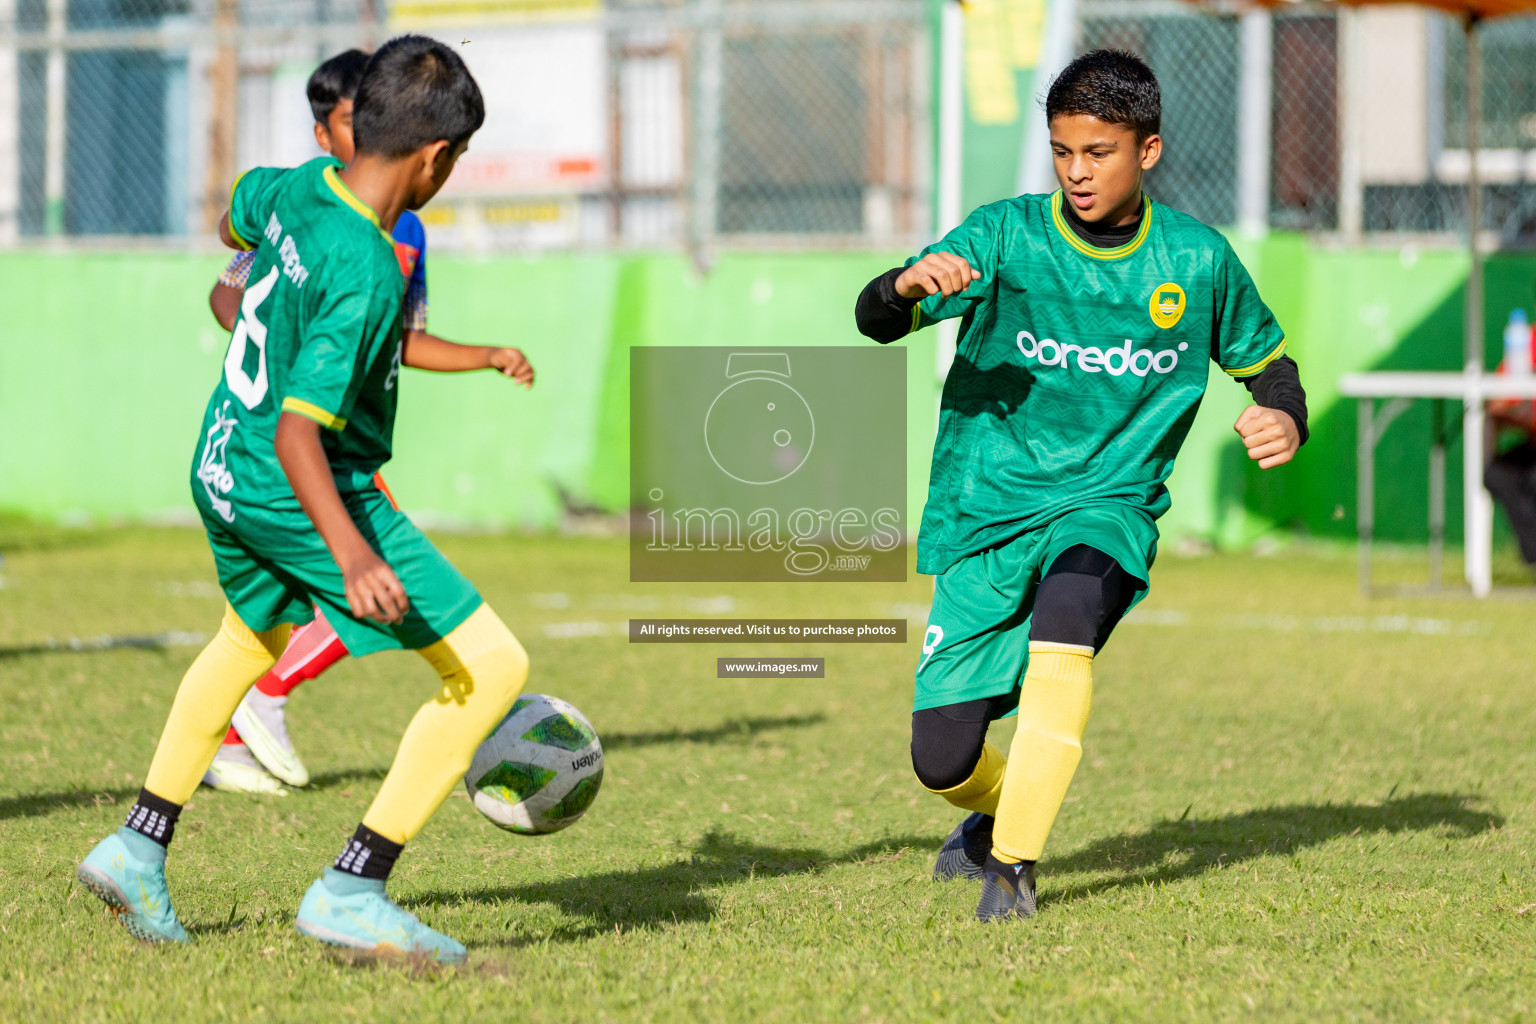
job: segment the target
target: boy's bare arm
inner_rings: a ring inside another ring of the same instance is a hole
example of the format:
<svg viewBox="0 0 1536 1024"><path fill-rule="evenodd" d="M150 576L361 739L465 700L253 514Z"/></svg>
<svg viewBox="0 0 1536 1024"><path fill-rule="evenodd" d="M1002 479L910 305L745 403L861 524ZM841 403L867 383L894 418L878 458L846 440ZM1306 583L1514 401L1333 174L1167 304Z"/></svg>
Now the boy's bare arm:
<svg viewBox="0 0 1536 1024"><path fill-rule="evenodd" d="M340 499L319 435L321 427L313 420L285 411L279 417L275 438L276 455L303 509L316 528L343 574L346 598L354 616L391 624L402 621L410 605L399 579L358 530Z"/></svg>
<svg viewBox="0 0 1536 1024"><path fill-rule="evenodd" d="M218 223L218 235L222 244L231 249L239 251L247 251L248 247L237 241L231 229L229 219L230 215L227 209L221 217Z"/></svg>
<svg viewBox="0 0 1536 1024"><path fill-rule="evenodd" d="M210 308L216 320L225 331L233 331L243 293L242 289L232 287L220 281L215 283L209 297Z"/></svg>
<svg viewBox="0 0 1536 1024"><path fill-rule="evenodd" d="M494 369L527 388L534 384L535 372L523 353L518 348L466 345L452 342L423 331L407 330L404 334L404 348L402 363L407 366L437 372L459 372L486 369Z"/></svg>

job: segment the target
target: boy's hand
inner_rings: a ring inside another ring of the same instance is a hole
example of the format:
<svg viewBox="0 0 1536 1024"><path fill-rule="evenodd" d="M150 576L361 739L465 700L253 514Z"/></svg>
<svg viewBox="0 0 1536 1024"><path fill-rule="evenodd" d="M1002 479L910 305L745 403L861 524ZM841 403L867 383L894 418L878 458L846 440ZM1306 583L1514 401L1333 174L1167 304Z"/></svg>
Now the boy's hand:
<svg viewBox="0 0 1536 1024"><path fill-rule="evenodd" d="M513 347L492 349L489 358L490 366L504 375L523 385L525 389L533 387L535 371L521 350Z"/></svg>
<svg viewBox="0 0 1536 1024"><path fill-rule="evenodd" d="M1256 460L1261 469L1268 469L1291 461L1300 445L1300 436L1292 416L1280 410L1253 405L1245 409L1233 426L1242 439L1250 459Z"/></svg>
<svg viewBox="0 0 1536 1024"><path fill-rule="evenodd" d="M933 252L925 256L904 270L895 280L894 289L902 297L908 299L918 299L941 293L946 297L962 292L973 282L981 278L980 272L972 268L964 258L949 253Z"/></svg>
<svg viewBox="0 0 1536 1024"><path fill-rule="evenodd" d="M409 609L409 602L403 586L389 565L370 548L348 559L348 564L342 567L346 599L353 614L357 618L369 618L382 623L393 624L401 622Z"/></svg>

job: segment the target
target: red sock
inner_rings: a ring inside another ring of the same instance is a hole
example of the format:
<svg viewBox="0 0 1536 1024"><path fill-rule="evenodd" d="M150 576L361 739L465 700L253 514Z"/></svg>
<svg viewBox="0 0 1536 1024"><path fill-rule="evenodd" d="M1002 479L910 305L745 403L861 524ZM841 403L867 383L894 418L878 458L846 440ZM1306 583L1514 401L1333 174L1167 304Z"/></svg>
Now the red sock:
<svg viewBox="0 0 1536 1024"><path fill-rule="evenodd" d="M267 696L284 697L306 680L316 678L348 654L347 649L318 607L314 621L294 631L286 650L273 668L255 684L258 691Z"/></svg>
<svg viewBox="0 0 1536 1024"><path fill-rule="evenodd" d="M239 745L244 742L232 725L228 730L222 742L222 745Z"/></svg>

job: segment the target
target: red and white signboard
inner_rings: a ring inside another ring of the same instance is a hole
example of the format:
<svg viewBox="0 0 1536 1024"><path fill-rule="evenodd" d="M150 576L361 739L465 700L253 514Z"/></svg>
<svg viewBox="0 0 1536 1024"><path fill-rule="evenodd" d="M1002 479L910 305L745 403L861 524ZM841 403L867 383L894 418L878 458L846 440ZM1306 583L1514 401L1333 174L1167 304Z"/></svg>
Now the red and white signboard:
<svg viewBox="0 0 1536 1024"><path fill-rule="evenodd" d="M572 193L605 187L609 176L606 45L600 24L568 23L464 30L460 50L480 86L486 105L486 119L444 190L444 196L492 196Z"/></svg>

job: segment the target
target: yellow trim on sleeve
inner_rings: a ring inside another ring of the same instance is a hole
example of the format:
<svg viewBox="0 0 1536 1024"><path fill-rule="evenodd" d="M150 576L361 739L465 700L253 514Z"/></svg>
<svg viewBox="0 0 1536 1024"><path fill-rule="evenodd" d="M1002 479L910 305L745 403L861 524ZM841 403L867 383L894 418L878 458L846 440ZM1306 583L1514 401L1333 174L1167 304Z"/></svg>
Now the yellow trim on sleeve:
<svg viewBox="0 0 1536 1024"><path fill-rule="evenodd" d="M336 416L316 405L293 396L289 396L284 399L281 407L283 411L290 412L312 419L323 427L338 431L344 430L347 424L346 420Z"/></svg>
<svg viewBox="0 0 1536 1024"><path fill-rule="evenodd" d="M238 175L231 186L228 214L228 230L233 240L237 242L244 251L251 251L256 247L247 241L239 234L234 225L233 218L234 196L239 184L249 172L248 170Z"/></svg>
<svg viewBox="0 0 1536 1024"><path fill-rule="evenodd" d="M1062 209L1063 193L1059 189L1049 198L1053 223L1064 240L1078 252L1098 260L1114 260L1130 255L1140 248L1148 236L1153 218L1153 204L1148 196L1143 195L1143 213L1141 225L1136 235L1124 245L1113 248L1101 248L1088 244L1078 237L1066 222Z"/></svg>
<svg viewBox="0 0 1536 1024"><path fill-rule="evenodd" d="M917 332L920 328L921 324L921 301L914 303L912 310L912 316L909 334Z"/></svg>
<svg viewBox="0 0 1536 1024"><path fill-rule="evenodd" d="M1251 376L1260 372L1283 353L1287 345L1287 341L1283 338L1278 346L1260 361L1247 367L1232 369L1223 368L1226 373L1236 378Z"/></svg>
<svg viewBox="0 0 1536 1024"><path fill-rule="evenodd" d="M382 229L381 223L376 212L353 193L339 178L333 165L324 168L322 174L326 183L338 197L349 207L370 221L378 230L383 238L393 247L394 242L393 237Z"/></svg>

